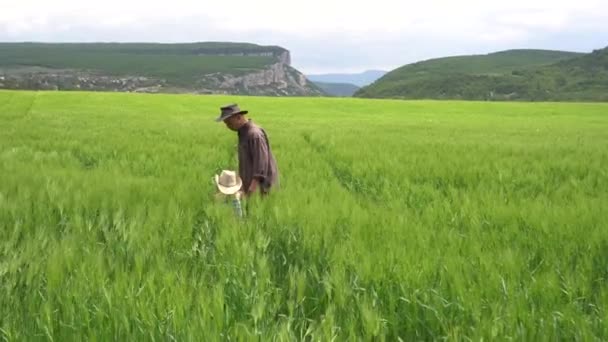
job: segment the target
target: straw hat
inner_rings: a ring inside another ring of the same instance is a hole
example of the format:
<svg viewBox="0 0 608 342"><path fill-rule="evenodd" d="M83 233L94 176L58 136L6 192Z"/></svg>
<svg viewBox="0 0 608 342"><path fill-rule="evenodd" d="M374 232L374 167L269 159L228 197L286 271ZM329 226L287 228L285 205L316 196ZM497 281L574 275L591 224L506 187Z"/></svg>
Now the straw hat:
<svg viewBox="0 0 608 342"><path fill-rule="evenodd" d="M242 181L240 177L238 177L234 171L227 170L223 170L220 175L215 175L215 181L220 192L221 192L227 195L231 195L236 193L240 190L242 185Z"/></svg>
<svg viewBox="0 0 608 342"><path fill-rule="evenodd" d="M237 104L231 104L220 108L221 112L220 116L216 119L217 122L221 122L230 117L237 114L240 114L244 115L248 113L248 111L246 110L241 110Z"/></svg>

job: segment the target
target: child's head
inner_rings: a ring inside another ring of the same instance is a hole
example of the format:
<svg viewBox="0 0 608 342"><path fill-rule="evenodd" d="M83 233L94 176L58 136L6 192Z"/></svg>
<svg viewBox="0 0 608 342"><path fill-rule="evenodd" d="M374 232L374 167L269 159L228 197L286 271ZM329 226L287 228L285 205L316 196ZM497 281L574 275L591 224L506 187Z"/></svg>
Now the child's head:
<svg viewBox="0 0 608 342"><path fill-rule="evenodd" d="M228 195L235 195L239 198L239 193L242 186L242 181L238 175L233 171L227 170L223 170L219 175L215 175L215 182L218 190L221 194Z"/></svg>

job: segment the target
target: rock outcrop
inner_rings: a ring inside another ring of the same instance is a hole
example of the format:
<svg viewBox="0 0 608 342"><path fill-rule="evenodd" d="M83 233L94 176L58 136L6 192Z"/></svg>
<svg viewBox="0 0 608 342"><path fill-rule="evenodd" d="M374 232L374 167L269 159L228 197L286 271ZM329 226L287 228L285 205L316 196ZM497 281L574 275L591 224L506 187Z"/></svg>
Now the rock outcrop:
<svg viewBox="0 0 608 342"><path fill-rule="evenodd" d="M304 75L287 64L282 62L277 62L263 70L246 74L239 76L226 75L219 73L207 75L198 80L197 88L201 89L202 91L212 93L216 92L223 93L230 93L234 92L254 95L289 96L318 96L323 95L323 92L306 79Z"/></svg>

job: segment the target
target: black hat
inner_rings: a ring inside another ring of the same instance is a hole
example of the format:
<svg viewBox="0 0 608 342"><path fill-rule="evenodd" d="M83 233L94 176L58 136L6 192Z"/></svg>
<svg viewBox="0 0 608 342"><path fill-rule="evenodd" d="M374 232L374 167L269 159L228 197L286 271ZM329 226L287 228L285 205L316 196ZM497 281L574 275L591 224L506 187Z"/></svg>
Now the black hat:
<svg viewBox="0 0 608 342"><path fill-rule="evenodd" d="M226 119L234 115L240 114L244 115L248 113L248 111L244 110L245 111L240 110L240 109L237 104L231 104L220 108L222 109L221 110L221 115L215 120L218 122L224 121Z"/></svg>

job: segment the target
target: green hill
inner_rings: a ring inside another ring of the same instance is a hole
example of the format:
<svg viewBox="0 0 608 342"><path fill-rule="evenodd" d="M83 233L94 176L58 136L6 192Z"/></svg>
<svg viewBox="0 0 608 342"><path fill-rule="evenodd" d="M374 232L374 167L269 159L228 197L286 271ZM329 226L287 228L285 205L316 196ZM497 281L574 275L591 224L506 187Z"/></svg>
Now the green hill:
<svg viewBox="0 0 608 342"><path fill-rule="evenodd" d="M153 77L158 76L181 85L191 83L197 74L218 72L233 74L240 74L253 70L260 70L274 61L273 56L253 55L246 56L232 55L245 51L252 53L262 53L268 51L279 53L286 50L272 47L267 50L263 47L250 44L219 44L215 43L189 44L116 44L112 43L104 44L29 44L0 44L0 68L6 69L15 67L34 66L55 69L75 69L92 70L113 75L125 75L134 74Z"/></svg>
<svg viewBox="0 0 608 342"><path fill-rule="evenodd" d="M534 50L512 50L485 55L449 57L420 62L404 66L389 73L373 84L358 91L354 96L361 97L384 98L433 98L437 99L514 100L605 100L608 87L606 56L606 48L589 54L556 51Z"/></svg>
<svg viewBox="0 0 608 342"><path fill-rule="evenodd" d="M361 88L353 84L346 83L342 83L322 82L313 81L313 83L321 89L327 94L332 96L345 97L350 97Z"/></svg>
<svg viewBox="0 0 608 342"><path fill-rule="evenodd" d="M129 81L148 88L150 83L163 90L182 89L189 91L201 91L252 94L267 94L273 91L274 82L278 80L292 88L301 86L304 94L319 92L309 84L296 84L300 78L298 71L290 67L290 59L289 50L276 46L263 46L245 43L206 42L206 43L171 44L137 43L68 43L62 44L30 43L0 43L0 76L12 79L11 83L5 80L4 88L23 89L42 89L46 86L58 89L84 88L90 90L113 90L111 84L126 82L123 78L130 77ZM72 78L89 78L97 87L76 82ZM157 82L138 83L140 77L151 78ZM284 92L291 95L298 93L293 89L288 89ZM260 74L244 79L238 78L256 73ZM263 85L264 89L251 89Z"/></svg>

